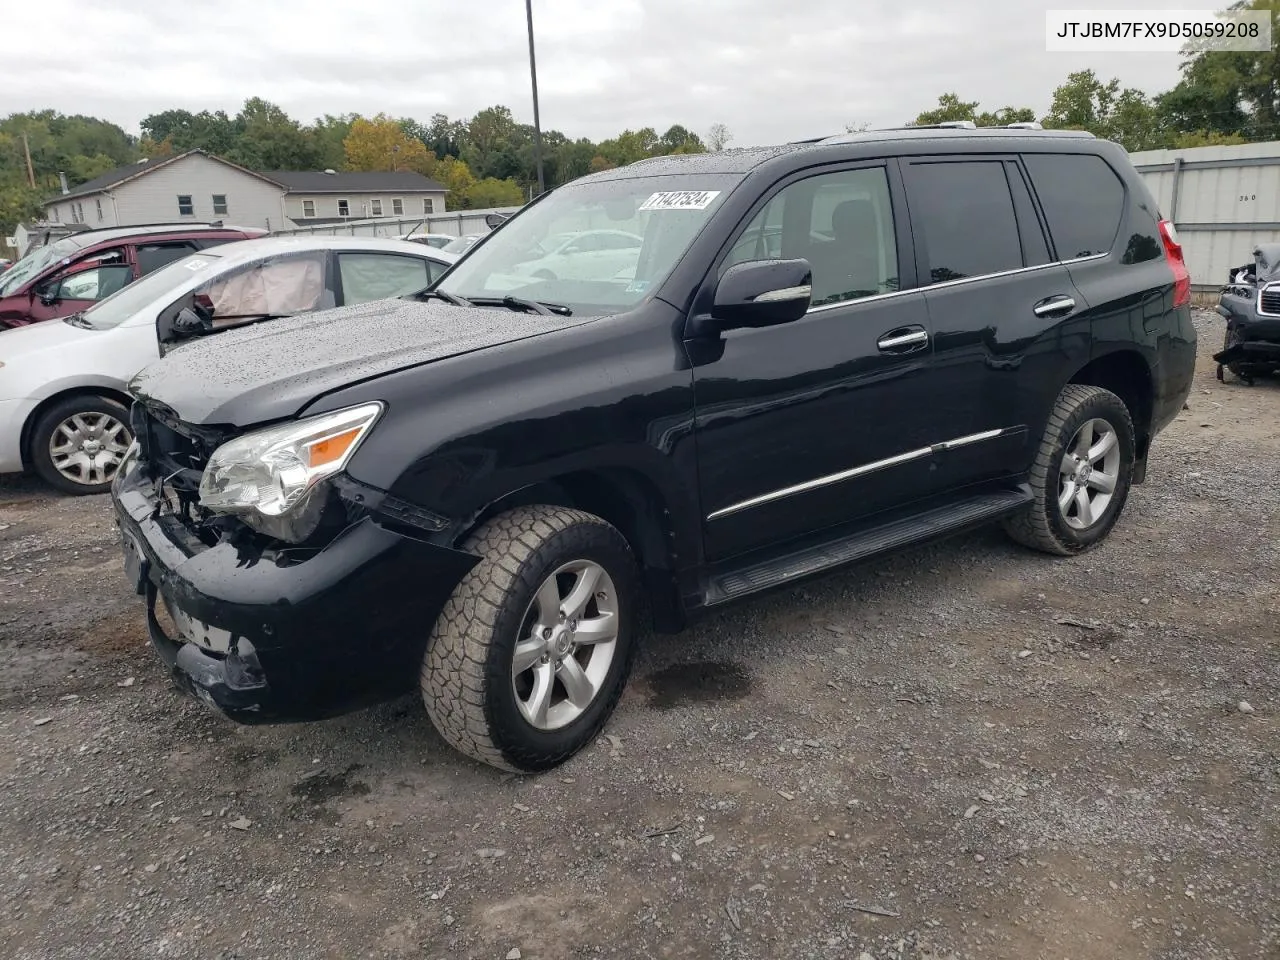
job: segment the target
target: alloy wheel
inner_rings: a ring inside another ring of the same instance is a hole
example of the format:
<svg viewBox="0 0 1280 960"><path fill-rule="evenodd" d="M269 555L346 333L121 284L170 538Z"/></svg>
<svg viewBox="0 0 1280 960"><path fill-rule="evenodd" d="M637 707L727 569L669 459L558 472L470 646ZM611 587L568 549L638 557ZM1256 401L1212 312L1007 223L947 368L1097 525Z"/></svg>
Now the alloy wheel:
<svg viewBox="0 0 1280 960"><path fill-rule="evenodd" d="M1094 418L1084 423L1077 431L1065 451L1059 470L1058 503L1064 521L1071 529L1082 530L1090 528L1103 517L1112 500L1119 481L1122 457L1119 439L1113 426L1106 419Z"/></svg>

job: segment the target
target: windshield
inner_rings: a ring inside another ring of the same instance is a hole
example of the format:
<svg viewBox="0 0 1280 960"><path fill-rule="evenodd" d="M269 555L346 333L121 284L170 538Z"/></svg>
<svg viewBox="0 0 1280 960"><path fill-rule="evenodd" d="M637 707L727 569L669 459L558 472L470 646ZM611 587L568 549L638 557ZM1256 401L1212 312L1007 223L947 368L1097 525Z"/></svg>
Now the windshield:
<svg viewBox="0 0 1280 960"><path fill-rule="evenodd" d="M83 244L71 238L63 238L51 244L31 250L0 276L0 296L6 296L14 292L56 262L72 256L82 248Z"/></svg>
<svg viewBox="0 0 1280 960"><path fill-rule="evenodd" d="M127 285L117 292L97 302L82 313L75 316L76 325L93 329L104 330L118 326L159 298L195 276L206 274L220 258L205 251L177 260L158 269Z"/></svg>
<svg viewBox="0 0 1280 960"><path fill-rule="evenodd" d="M509 296L568 307L576 314L606 315L620 312L638 304L666 279L693 240L741 178L737 176L689 174L571 183L554 191L513 218L464 257L444 277L438 289L444 293L480 302Z"/></svg>

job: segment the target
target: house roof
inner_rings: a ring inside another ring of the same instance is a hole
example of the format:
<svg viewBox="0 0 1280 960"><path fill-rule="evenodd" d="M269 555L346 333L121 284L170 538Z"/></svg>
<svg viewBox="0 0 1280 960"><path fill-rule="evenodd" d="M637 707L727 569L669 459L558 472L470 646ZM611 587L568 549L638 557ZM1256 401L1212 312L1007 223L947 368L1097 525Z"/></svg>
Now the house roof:
<svg viewBox="0 0 1280 960"><path fill-rule="evenodd" d="M271 176L255 172L199 149L194 149L170 157L140 161L117 168L76 186L67 193L53 195L45 202L53 203L101 192L129 180L145 175L150 172L196 154L203 156L250 176L267 181L279 186L285 185Z"/></svg>
<svg viewBox="0 0 1280 960"><path fill-rule="evenodd" d="M322 171L277 171L263 175L273 181L284 185L289 193L330 193L385 192L389 193L438 192L448 192L443 184L415 172L405 171L388 172L370 171L341 172L329 173Z"/></svg>

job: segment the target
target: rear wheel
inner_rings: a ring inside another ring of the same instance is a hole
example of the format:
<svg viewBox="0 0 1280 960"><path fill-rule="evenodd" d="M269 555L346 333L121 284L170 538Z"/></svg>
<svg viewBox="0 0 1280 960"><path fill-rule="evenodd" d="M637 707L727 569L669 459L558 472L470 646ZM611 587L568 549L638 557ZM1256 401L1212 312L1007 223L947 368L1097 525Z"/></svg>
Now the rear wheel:
<svg viewBox="0 0 1280 960"><path fill-rule="evenodd" d="M1070 384L1059 395L1029 476L1034 502L1023 512L1006 521L1006 530L1016 542L1044 552L1067 556L1085 551L1106 537L1118 519L1130 490L1135 460L1135 438L1131 415L1121 398L1101 387Z"/></svg>
<svg viewBox="0 0 1280 960"><path fill-rule="evenodd" d="M441 735L460 752L489 765L509 770L542 771L563 762L595 738L615 708L632 667L638 578L634 557L621 533L596 516L562 507L530 506L503 513L482 525L462 548L482 558L456 588L433 628L421 671L421 689L428 714Z"/></svg>
<svg viewBox="0 0 1280 960"><path fill-rule="evenodd" d="M100 396L86 394L68 397L55 403L40 417L31 433L29 456L33 468L43 480L60 491L75 495L95 494L107 492L132 440L127 409L116 401Z"/></svg>

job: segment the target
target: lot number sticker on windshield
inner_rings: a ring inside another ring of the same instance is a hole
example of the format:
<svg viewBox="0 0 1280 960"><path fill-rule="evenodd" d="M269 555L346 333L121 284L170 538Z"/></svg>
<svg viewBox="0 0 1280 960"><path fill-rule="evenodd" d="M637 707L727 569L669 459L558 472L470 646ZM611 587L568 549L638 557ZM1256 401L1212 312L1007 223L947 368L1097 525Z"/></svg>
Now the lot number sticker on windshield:
<svg viewBox="0 0 1280 960"><path fill-rule="evenodd" d="M194 271L204 268L208 265L209 261L202 259L196 259L189 262L186 266L187 269Z"/></svg>
<svg viewBox="0 0 1280 960"><path fill-rule="evenodd" d="M638 209L642 211L655 210L702 210L707 208L722 191L674 191L672 192L657 192L650 195Z"/></svg>

